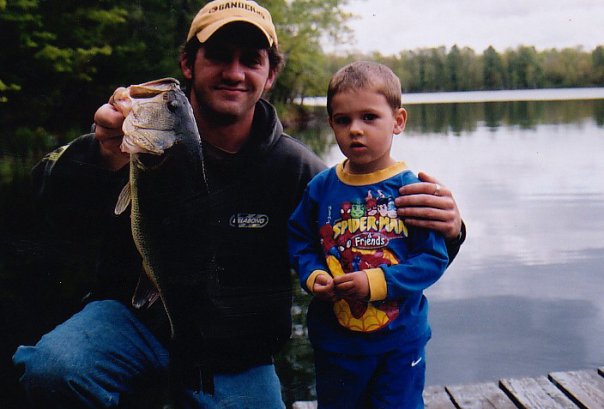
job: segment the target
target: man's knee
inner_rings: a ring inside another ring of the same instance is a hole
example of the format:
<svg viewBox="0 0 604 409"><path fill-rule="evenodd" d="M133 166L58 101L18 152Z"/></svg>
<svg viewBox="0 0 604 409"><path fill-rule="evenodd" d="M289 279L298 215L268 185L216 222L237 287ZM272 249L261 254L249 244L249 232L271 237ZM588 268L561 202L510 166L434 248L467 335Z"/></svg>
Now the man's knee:
<svg viewBox="0 0 604 409"><path fill-rule="evenodd" d="M86 358L86 353L80 350L75 346L68 343L60 344L41 341L36 346L19 346L13 357L13 362L22 372L20 380L21 384L28 390L39 388L41 387L45 389L51 388L56 389L79 378L81 374L85 374L91 372L86 368L90 363L90 357Z"/></svg>
<svg viewBox="0 0 604 409"><path fill-rule="evenodd" d="M86 354L68 343L61 345L45 342L40 342L35 346L19 346L13 357L13 362L22 371L19 381L33 407L59 407L66 404L76 407L80 404L86 402L89 398L80 395L86 391L91 383L89 377L92 372L90 359L86 359ZM102 399L107 407L112 407L111 402L120 398L111 394L103 393Z"/></svg>
<svg viewBox="0 0 604 409"><path fill-rule="evenodd" d="M13 362L22 372L20 381L34 407L114 407L121 396L128 396L136 394L142 384L163 382L169 358L166 350L153 336L131 313L128 309L117 302L106 301L88 304L84 309L46 335L34 346L20 346L13 357Z"/></svg>

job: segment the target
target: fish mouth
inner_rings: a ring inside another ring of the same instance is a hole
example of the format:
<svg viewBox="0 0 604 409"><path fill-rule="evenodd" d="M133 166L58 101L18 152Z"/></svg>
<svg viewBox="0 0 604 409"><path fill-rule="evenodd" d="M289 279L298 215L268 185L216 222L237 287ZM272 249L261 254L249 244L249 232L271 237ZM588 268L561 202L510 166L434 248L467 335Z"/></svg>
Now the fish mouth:
<svg viewBox="0 0 604 409"><path fill-rule="evenodd" d="M132 109L132 105L135 99L151 99L163 93L179 88L180 82L173 78L164 78L162 79L156 80L136 85L132 85L126 88L124 87L120 87L114 92L109 101L109 103L115 107L125 117L129 114Z"/></svg>
<svg viewBox="0 0 604 409"><path fill-rule="evenodd" d="M155 146L151 143L141 143L140 139L132 137L126 133L123 138L120 146L120 150L125 153L134 154L149 154L158 156L164 154L164 149Z"/></svg>
<svg viewBox="0 0 604 409"><path fill-rule="evenodd" d="M136 85L132 85L129 87L129 93L131 98L137 98L141 99L148 98L152 98L162 93L167 92L172 90L180 85L179 81L173 78L165 78L157 80L151 81L141 84Z"/></svg>
<svg viewBox="0 0 604 409"><path fill-rule="evenodd" d="M127 116L132 109L132 99L129 93L129 88L120 87L116 89L110 98L109 103L125 117Z"/></svg>

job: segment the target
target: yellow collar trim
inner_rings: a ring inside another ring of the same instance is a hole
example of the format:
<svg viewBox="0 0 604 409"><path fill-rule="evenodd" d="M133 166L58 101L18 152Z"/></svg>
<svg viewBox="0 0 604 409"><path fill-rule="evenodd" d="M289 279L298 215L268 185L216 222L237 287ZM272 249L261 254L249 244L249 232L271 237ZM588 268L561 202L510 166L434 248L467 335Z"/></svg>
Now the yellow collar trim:
<svg viewBox="0 0 604 409"><path fill-rule="evenodd" d="M344 183L353 186L362 186L380 182L390 178L398 174L407 169L405 162L398 162L386 168L367 174L353 174L348 172L344 169L344 165L348 159L345 159L344 161L336 165L336 173L339 179Z"/></svg>

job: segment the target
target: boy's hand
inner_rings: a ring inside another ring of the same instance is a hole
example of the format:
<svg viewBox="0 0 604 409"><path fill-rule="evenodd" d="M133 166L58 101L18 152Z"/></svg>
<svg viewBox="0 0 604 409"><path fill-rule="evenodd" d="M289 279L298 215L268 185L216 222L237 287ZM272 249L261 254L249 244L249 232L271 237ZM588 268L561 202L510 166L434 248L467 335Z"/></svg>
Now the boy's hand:
<svg viewBox="0 0 604 409"><path fill-rule="evenodd" d="M334 281L332 277L327 274L319 274L315 279L312 290L314 296L319 299L326 301L334 302L338 300L334 291Z"/></svg>
<svg viewBox="0 0 604 409"><path fill-rule="evenodd" d="M366 272L361 270L333 278L333 280L335 287L335 293L341 298L356 300L367 300L369 296L369 281Z"/></svg>

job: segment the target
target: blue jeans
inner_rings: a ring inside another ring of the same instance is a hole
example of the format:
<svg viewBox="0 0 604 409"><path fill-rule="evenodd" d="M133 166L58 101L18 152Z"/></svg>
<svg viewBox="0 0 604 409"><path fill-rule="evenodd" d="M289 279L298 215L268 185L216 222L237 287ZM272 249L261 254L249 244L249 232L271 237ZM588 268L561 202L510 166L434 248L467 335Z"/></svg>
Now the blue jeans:
<svg viewBox="0 0 604 409"><path fill-rule="evenodd" d="M231 374L216 374L214 378L215 395L207 395L183 388L168 396L168 375L169 353L127 307L116 301L93 301L82 310L41 338L35 346L19 346L13 358L13 363L24 371L19 381L26 391L31 404L34 408L161 408L167 401L171 401L175 408L251 408L284 409L281 397L280 384L273 365L258 366L242 372Z"/></svg>

